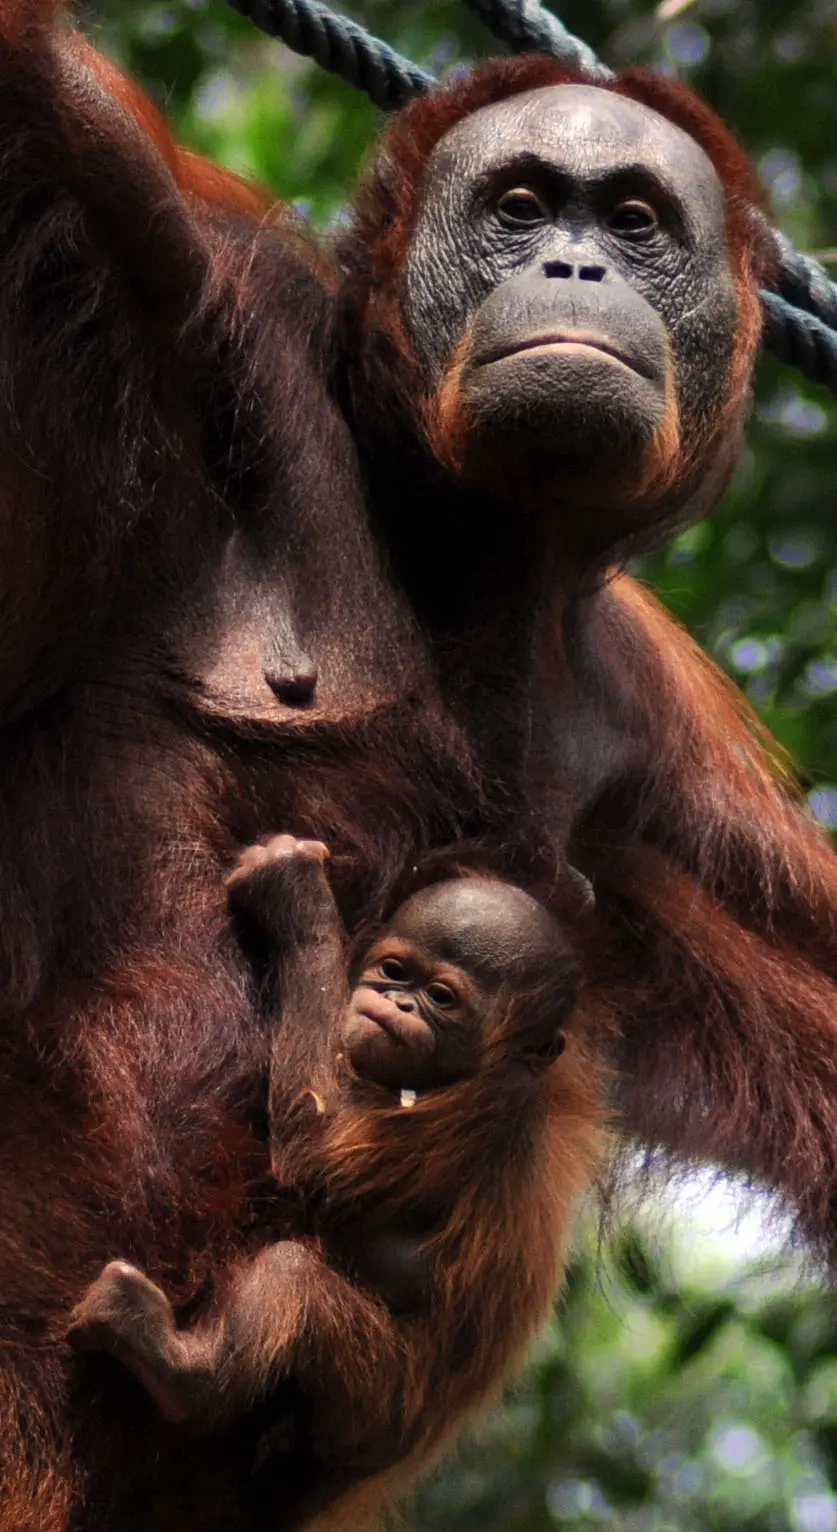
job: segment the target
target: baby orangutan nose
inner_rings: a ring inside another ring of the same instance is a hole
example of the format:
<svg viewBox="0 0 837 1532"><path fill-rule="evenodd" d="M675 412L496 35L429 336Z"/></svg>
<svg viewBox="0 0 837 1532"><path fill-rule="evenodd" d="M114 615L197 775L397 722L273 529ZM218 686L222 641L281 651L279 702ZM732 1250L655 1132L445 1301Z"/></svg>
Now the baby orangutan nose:
<svg viewBox="0 0 837 1532"><path fill-rule="evenodd" d="M415 996L408 992L384 991L362 984L355 989L345 1016L342 1029L342 1045L352 1067L362 1078L397 1089L404 1086L420 1088L431 1080L439 1081L439 1056L438 1039L433 1027L423 1016Z"/></svg>

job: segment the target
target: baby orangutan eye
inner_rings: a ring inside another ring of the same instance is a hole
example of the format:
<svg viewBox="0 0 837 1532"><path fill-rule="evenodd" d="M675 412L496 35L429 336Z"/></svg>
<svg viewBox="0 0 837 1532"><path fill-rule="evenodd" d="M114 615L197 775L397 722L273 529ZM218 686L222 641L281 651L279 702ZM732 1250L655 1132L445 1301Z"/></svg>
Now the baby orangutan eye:
<svg viewBox="0 0 837 1532"><path fill-rule="evenodd" d="M459 997L451 987L445 984L434 982L427 986L427 997L434 1005L441 1009L455 1008L459 1003Z"/></svg>
<svg viewBox="0 0 837 1532"><path fill-rule="evenodd" d="M379 966L383 977L394 982L404 982L407 976L404 965L398 958L390 957L382 960Z"/></svg>

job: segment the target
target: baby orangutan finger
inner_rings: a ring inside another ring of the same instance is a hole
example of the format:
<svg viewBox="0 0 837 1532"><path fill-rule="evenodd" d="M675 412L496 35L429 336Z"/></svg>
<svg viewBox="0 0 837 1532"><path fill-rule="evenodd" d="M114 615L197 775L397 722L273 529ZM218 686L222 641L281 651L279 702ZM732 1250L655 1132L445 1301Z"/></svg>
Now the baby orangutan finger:
<svg viewBox="0 0 837 1532"><path fill-rule="evenodd" d="M296 858L301 860L318 862L322 867L329 855L328 847L322 841L298 838L290 834L279 834L265 842L248 846L240 855L232 872L226 880L227 890L234 889L258 872L274 863Z"/></svg>

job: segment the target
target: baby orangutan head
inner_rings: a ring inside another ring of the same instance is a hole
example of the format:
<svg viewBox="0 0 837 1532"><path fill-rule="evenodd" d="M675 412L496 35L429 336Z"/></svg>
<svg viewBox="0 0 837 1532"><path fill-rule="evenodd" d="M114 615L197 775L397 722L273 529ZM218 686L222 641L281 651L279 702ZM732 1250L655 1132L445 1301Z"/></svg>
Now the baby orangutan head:
<svg viewBox="0 0 837 1532"><path fill-rule="evenodd" d="M434 884L407 899L363 958L342 1026L341 1043L350 1064L359 1077L394 1088L436 1088L472 1075L490 1051L498 1049L532 1067L545 1067L561 1054L565 1042L559 1027L573 1009L578 993L578 971L568 940L561 927L536 901L517 887L485 877L465 877Z"/></svg>

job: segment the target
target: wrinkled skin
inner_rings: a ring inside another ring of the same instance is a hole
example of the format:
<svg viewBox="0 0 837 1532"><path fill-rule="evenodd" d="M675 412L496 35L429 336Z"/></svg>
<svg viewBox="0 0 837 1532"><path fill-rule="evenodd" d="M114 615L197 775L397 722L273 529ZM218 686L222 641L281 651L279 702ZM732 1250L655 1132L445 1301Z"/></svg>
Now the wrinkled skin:
<svg viewBox="0 0 837 1532"><path fill-rule="evenodd" d="M685 133L642 105L589 86L567 85L525 94L473 114L444 137L430 161L427 187L405 271L403 307L410 336L430 389L439 386L456 353L461 367L461 401L468 428L467 468L488 487L499 465L504 484L510 456L525 488L532 487L542 502L559 497L563 507L596 505L639 472L672 396L679 419L681 452L689 452L699 437L707 406L723 392L732 354L737 308L726 248L724 194L708 155Z"/></svg>

